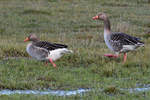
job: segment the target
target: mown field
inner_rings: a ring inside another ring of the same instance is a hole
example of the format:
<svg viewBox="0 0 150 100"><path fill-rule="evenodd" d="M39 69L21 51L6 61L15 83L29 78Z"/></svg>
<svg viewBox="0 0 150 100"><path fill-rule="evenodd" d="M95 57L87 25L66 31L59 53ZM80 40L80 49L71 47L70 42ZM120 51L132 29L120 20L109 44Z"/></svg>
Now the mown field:
<svg viewBox="0 0 150 100"><path fill-rule="evenodd" d="M40 90L50 88L50 89L71 90L81 88L91 88L96 90L81 95L60 97L48 95L43 96L29 95L9 95L11 96L0 95L0 99L5 100L21 100L33 99L38 100L76 100L131 100L136 99L145 100L149 100L150 96L150 92L144 92L129 94L131 93L119 91L120 88L136 88L138 84L150 84L150 51L150 34L147 32L150 31L150 5L147 0L0 0L0 89L10 89L12 90L17 89L24 90L29 89ZM112 26L112 31L117 31L124 32L131 35L139 37L145 42L145 46L133 52L128 53L127 63L122 64L123 57L115 59L110 59L103 56L106 53L111 53L104 43L103 32L103 22L91 20L93 19L91 18L100 12L105 12L109 16ZM42 40L46 40L52 42L67 44L74 52L73 54L68 54L64 56L56 62L58 69L54 68L51 64L45 67L44 63L30 58L26 51L26 45L28 44L22 41L31 33L35 33ZM100 89L104 89L104 91L97 91Z"/></svg>

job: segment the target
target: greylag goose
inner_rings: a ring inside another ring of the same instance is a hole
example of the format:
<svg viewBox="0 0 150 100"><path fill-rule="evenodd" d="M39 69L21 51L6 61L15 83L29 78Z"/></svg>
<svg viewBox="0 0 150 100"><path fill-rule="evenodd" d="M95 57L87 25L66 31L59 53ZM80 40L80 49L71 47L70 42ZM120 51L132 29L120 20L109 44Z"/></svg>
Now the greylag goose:
<svg viewBox="0 0 150 100"><path fill-rule="evenodd" d="M56 64L52 61L55 61L61 57L64 55L62 54L68 53L72 53L72 50L68 50L67 47L69 46L62 44L52 43L45 41L40 41L35 34L32 34L28 36L24 41L24 42L31 41L33 41L27 45L26 50L29 55L34 58L38 60L45 60L47 63L48 59L53 66L54 67L56 67Z"/></svg>
<svg viewBox="0 0 150 100"><path fill-rule="evenodd" d="M93 20L102 20L104 23L104 39L107 46L111 51L115 52L115 55L111 54L105 54L104 56L117 58L118 57L120 53L124 53L124 58L123 63L125 63L127 58L127 52L132 51L139 47L144 46L144 43L140 41L140 39L136 37L131 36L124 33L118 32L111 32L111 28L109 19L105 13L101 13L97 15L98 16L93 17Z"/></svg>

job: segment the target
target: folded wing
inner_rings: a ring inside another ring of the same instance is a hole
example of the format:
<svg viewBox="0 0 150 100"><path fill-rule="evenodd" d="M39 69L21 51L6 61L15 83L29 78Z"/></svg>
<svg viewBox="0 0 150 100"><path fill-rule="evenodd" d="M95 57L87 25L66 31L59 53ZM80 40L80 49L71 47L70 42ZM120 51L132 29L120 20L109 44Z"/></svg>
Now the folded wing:
<svg viewBox="0 0 150 100"><path fill-rule="evenodd" d="M43 48L49 51L62 48L67 48L69 46L62 44L52 43L44 41L38 41L40 42L36 42L35 45L36 46L42 48Z"/></svg>
<svg viewBox="0 0 150 100"><path fill-rule="evenodd" d="M126 34L124 33L115 33L111 35L111 38L112 42L117 43L121 45L143 45L144 43L140 41L140 39Z"/></svg>

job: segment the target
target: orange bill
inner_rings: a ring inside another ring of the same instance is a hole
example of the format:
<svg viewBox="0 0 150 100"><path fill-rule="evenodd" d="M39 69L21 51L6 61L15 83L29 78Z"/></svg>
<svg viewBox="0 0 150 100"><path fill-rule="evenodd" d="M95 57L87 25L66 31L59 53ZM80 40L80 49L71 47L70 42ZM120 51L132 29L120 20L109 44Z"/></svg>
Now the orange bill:
<svg viewBox="0 0 150 100"><path fill-rule="evenodd" d="M100 17L97 16L93 17L93 20L95 20L99 18Z"/></svg>
<svg viewBox="0 0 150 100"><path fill-rule="evenodd" d="M29 41L29 40L28 36L24 41L25 42Z"/></svg>

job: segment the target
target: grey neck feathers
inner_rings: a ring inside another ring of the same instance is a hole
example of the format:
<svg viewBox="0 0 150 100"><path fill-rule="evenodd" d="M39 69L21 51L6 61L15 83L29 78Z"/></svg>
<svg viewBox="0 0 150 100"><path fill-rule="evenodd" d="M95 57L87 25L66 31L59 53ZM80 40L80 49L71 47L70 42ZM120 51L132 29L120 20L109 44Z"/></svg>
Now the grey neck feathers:
<svg viewBox="0 0 150 100"><path fill-rule="evenodd" d="M104 29L105 29L109 31L111 30L110 23L109 19L105 19L104 22Z"/></svg>
<svg viewBox="0 0 150 100"><path fill-rule="evenodd" d="M39 39L33 39L32 42L34 43L40 41Z"/></svg>

